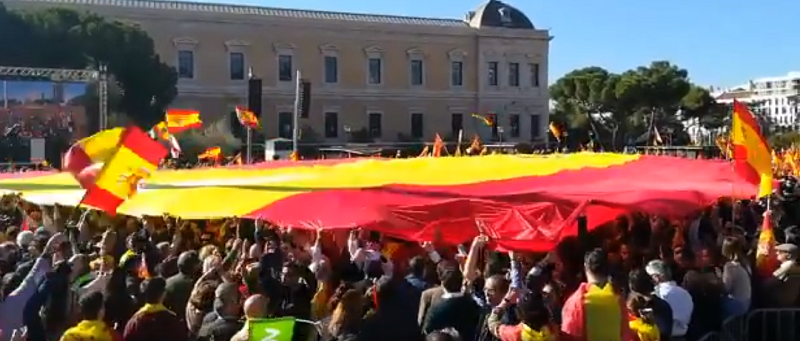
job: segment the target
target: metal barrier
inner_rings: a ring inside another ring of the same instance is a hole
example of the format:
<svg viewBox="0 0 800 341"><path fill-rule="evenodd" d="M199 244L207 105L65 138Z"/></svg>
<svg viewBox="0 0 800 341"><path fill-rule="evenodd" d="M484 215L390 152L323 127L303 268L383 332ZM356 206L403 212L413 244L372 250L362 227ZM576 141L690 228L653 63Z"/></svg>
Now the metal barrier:
<svg viewBox="0 0 800 341"><path fill-rule="evenodd" d="M710 339L707 341L791 341L800 340L800 309L759 309L751 311L745 315L730 318L724 321L720 332L719 339Z"/></svg>
<svg viewBox="0 0 800 341"><path fill-rule="evenodd" d="M699 339L696 341L722 341L722 337L720 333L716 332L709 332L703 336Z"/></svg>

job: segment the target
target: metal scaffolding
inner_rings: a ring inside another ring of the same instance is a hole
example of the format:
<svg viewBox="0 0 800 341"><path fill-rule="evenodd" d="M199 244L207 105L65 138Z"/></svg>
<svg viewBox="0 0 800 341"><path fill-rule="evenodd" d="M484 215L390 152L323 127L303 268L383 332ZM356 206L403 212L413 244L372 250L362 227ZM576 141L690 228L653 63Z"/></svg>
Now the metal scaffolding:
<svg viewBox="0 0 800 341"><path fill-rule="evenodd" d="M16 67L0 66L0 80L19 80L63 82L83 83L98 82L99 114L99 126L100 130L106 130L108 121L107 92L107 69L105 65L101 65L99 70L85 69L65 69L43 68Z"/></svg>

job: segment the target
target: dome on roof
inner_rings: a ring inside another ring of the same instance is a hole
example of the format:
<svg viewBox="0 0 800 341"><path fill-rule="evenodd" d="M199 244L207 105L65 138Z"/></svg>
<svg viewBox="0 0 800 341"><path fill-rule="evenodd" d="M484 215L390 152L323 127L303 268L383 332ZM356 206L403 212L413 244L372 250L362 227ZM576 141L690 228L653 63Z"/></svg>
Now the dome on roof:
<svg viewBox="0 0 800 341"><path fill-rule="evenodd" d="M519 29L535 29L534 25L523 12L510 5L498 0L489 0L479 6L476 10L468 13L467 21L469 25L476 28L487 27L497 27Z"/></svg>

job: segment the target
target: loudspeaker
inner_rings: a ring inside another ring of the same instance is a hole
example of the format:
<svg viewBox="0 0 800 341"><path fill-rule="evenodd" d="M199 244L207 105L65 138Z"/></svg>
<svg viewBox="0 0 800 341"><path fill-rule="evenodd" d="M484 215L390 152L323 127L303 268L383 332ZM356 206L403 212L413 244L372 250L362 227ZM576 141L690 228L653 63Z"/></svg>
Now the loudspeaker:
<svg viewBox="0 0 800 341"><path fill-rule="evenodd" d="M300 88L301 96L300 111L299 116L302 118L308 118L310 114L311 98L311 82L307 80L303 79L301 82L301 90Z"/></svg>
<svg viewBox="0 0 800 341"><path fill-rule="evenodd" d="M248 80L248 109L256 115L260 120L262 112L262 80L258 78L252 78Z"/></svg>

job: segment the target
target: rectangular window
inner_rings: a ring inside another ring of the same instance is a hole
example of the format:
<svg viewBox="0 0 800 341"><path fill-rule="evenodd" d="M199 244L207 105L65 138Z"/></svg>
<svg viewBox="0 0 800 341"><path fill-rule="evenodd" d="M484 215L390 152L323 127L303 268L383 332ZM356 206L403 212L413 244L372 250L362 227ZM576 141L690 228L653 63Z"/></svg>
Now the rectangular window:
<svg viewBox="0 0 800 341"><path fill-rule="evenodd" d="M324 114L325 136L327 138L338 138L338 113L334 112L327 112Z"/></svg>
<svg viewBox="0 0 800 341"><path fill-rule="evenodd" d="M179 50L178 53L178 72L179 78L192 79L194 78L194 56L193 51L187 50Z"/></svg>
<svg viewBox="0 0 800 341"><path fill-rule="evenodd" d="M530 75L531 79L530 79L532 88L533 87L540 87L540 64L538 63L534 63L530 64Z"/></svg>
<svg viewBox="0 0 800 341"><path fill-rule="evenodd" d="M541 132L540 121L540 116L536 114L532 114L531 116L530 114L530 137L531 141L536 140L538 139Z"/></svg>
<svg viewBox="0 0 800 341"><path fill-rule="evenodd" d="M488 84L491 86L497 86L498 84L498 73L499 69L498 66L498 62L489 62L488 65Z"/></svg>
<svg viewBox="0 0 800 341"><path fill-rule="evenodd" d="M516 114L511 114L509 117L509 121L510 135L512 138L516 138L520 137L520 115Z"/></svg>
<svg viewBox="0 0 800 341"><path fill-rule="evenodd" d="M278 64L279 77L279 81L286 82L293 80L293 59L291 55L279 55Z"/></svg>
<svg viewBox="0 0 800 341"><path fill-rule="evenodd" d="M463 114L459 113L453 113L455 114L451 114L451 132L452 136L457 136L459 132L463 129Z"/></svg>
<svg viewBox="0 0 800 341"><path fill-rule="evenodd" d="M369 80L369 85L377 85L382 84L382 58L369 58L368 64Z"/></svg>
<svg viewBox="0 0 800 341"><path fill-rule="evenodd" d="M325 56L324 60L325 66L324 64L325 70L325 83L329 84L333 84L338 83L338 58L335 56Z"/></svg>
<svg viewBox="0 0 800 341"><path fill-rule="evenodd" d="M245 76L245 65L244 54L240 52L233 52L229 54L230 80L244 80Z"/></svg>
<svg viewBox="0 0 800 341"><path fill-rule="evenodd" d="M422 113L411 113L411 133L412 137L417 138L424 138L424 117Z"/></svg>
<svg viewBox="0 0 800 341"><path fill-rule="evenodd" d="M278 119L279 137L289 139L291 139L293 134L293 112L278 112Z"/></svg>
<svg viewBox="0 0 800 341"><path fill-rule="evenodd" d="M415 86L423 85L424 81L424 65L422 60L411 60L411 84Z"/></svg>
<svg viewBox="0 0 800 341"><path fill-rule="evenodd" d="M520 78L519 67L520 63L509 63L509 86L514 87L518 87L519 85Z"/></svg>
<svg viewBox="0 0 800 341"><path fill-rule="evenodd" d="M369 132L371 137L376 138L382 136L382 113L369 113Z"/></svg>
<svg viewBox="0 0 800 341"><path fill-rule="evenodd" d="M451 64L451 86L463 86L463 62L459 61L453 61Z"/></svg>

